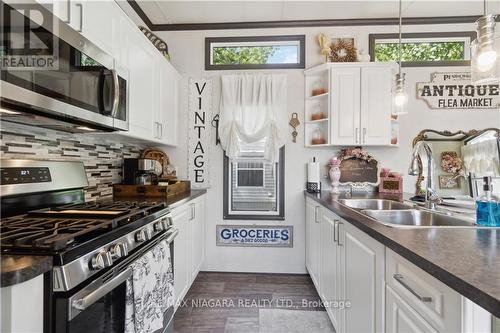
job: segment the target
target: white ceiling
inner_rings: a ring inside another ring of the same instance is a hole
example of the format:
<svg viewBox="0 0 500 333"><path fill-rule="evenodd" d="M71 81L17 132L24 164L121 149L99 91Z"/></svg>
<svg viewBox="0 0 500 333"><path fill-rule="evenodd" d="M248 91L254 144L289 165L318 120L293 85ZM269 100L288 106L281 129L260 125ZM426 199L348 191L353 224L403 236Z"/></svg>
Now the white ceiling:
<svg viewBox="0 0 500 333"><path fill-rule="evenodd" d="M159 0L136 0L153 24L204 23L237 22L301 20L336 19L369 18L385 18L398 16L398 4L396 0L382 1L378 0L350 1L343 0L317 1L193 1L186 0L182 1ZM403 16L411 17L442 16L457 16L480 15L483 11L483 0L403 0ZM500 0L487 0L487 9L488 13L500 13Z"/></svg>

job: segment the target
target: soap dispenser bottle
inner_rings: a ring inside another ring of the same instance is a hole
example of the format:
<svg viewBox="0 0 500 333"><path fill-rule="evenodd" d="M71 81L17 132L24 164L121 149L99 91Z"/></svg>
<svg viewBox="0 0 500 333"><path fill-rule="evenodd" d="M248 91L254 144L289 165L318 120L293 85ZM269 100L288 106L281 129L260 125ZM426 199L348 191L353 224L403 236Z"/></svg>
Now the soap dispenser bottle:
<svg viewBox="0 0 500 333"><path fill-rule="evenodd" d="M496 227L500 227L500 199L496 196L492 194L492 190L491 177L483 177L483 193L477 198L476 203L476 216L477 224L483 226Z"/></svg>

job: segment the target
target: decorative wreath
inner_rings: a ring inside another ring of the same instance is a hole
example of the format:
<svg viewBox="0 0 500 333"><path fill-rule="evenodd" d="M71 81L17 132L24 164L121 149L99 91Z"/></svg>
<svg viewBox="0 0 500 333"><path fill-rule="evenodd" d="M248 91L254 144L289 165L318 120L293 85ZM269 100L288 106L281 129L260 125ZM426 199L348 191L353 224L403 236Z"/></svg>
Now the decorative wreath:
<svg viewBox="0 0 500 333"><path fill-rule="evenodd" d="M336 41L332 42L330 46L331 52L331 62L357 62L357 50L353 43L350 40L341 38Z"/></svg>
<svg viewBox="0 0 500 333"><path fill-rule="evenodd" d="M355 147L345 148L341 150L340 151L338 155L338 159L342 160L354 158L365 160L365 161L370 162L375 158L371 155L365 150L358 146L359 147Z"/></svg>

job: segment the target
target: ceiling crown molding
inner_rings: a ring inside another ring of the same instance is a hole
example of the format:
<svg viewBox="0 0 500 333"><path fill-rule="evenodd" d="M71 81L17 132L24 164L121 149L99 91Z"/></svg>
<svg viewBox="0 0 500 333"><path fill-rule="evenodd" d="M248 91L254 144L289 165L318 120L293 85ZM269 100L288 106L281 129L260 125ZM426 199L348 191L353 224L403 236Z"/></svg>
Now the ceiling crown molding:
<svg viewBox="0 0 500 333"><path fill-rule="evenodd" d="M129 4L136 12L148 27L152 31L177 31L210 30L249 29L260 29L267 28L271 29L282 28L313 27L344 26L368 26L399 25L399 18L373 18L351 19L333 19L309 20L262 21L248 22L201 23L163 24L153 24L152 22L135 0L126 0ZM403 18L403 24L408 25L450 24L473 23L481 16L472 14L471 16L455 16L433 17L411 17ZM495 20L500 23L500 14Z"/></svg>

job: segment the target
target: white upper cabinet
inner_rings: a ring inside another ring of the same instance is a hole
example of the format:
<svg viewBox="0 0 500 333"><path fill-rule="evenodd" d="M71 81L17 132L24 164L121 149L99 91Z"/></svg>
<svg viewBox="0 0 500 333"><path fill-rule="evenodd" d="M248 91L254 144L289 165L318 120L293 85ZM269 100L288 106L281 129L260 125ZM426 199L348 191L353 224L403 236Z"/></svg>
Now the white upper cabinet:
<svg viewBox="0 0 500 333"><path fill-rule="evenodd" d="M380 63L330 63L317 66L305 71L306 82L305 123L305 147L315 147L315 143L311 139L321 135L326 141L320 145L337 146L357 145L378 146L391 146L392 126L398 126L391 119L393 105L392 100L393 96L392 89L396 67L396 63ZM313 88L320 86L327 92L320 97L311 96ZM316 111L325 116L316 121L317 116L312 116Z"/></svg>
<svg viewBox="0 0 500 333"><path fill-rule="evenodd" d="M128 51L130 78L129 82L129 131L124 134L141 139L154 139L158 137L158 126L155 126L155 118L158 111L159 103L157 96L159 73L156 68L157 61L155 51L148 47L141 47L145 42L142 38L142 36L134 31L131 31L128 40L128 45L135 45L135 47L129 47Z"/></svg>
<svg viewBox="0 0 500 333"><path fill-rule="evenodd" d="M393 104L391 91L393 84L394 74L392 70L392 66L382 66L378 67L361 67L361 96L360 129L360 138L359 140L362 145L387 145L391 143L391 117Z"/></svg>
<svg viewBox="0 0 500 333"><path fill-rule="evenodd" d="M330 76L331 108L330 112L331 116L330 128L331 132L331 143L337 145L342 145L359 144L360 122L360 67L332 67Z"/></svg>
<svg viewBox="0 0 500 333"><path fill-rule="evenodd" d="M159 130L159 140L166 145L176 146L179 143L177 138L178 134L177 128L178 124L178 119L177 115L178 111L178 97L180 76L170 63L164 61L160 61L159 96L160 101L157 115L157 119Z"/></svg>

